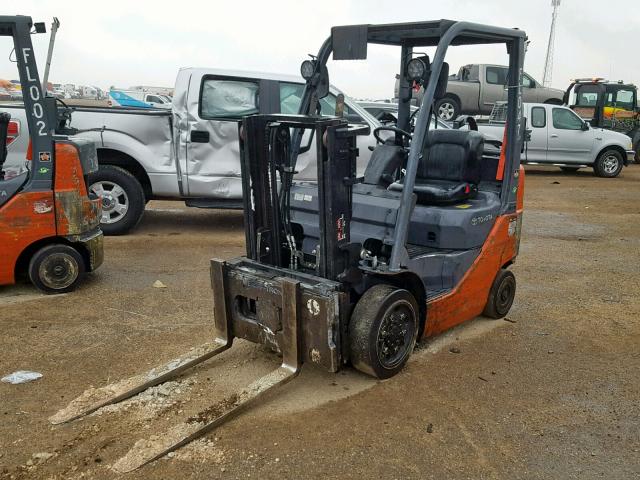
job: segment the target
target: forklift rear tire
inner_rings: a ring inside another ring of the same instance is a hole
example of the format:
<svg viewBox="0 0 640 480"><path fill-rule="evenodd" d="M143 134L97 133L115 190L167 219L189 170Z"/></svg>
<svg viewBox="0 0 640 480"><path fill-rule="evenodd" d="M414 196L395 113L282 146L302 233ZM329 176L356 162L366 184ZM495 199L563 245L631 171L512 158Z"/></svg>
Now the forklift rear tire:
<svg viewBox="0 0 640 480"><path fill-rule="evenodd" d="M399 372L405 365L414 348L418 330L418 308L416 300L410 292L387 285L375 285L365 292L356 305L350 319L349 332L350 359L353 366L360 371L380 379L390 378Z"/></svg>
<svg viewBox="0 0 640 480"><path fill-rule="evenodd" d="M492 285L486 305L483 314L488 317L496 319L500 319L507 315L514 301L516 290L516 280L514 274L510 271L505 269L501 269L496 276Z"/></svg>
<svg viewBox="0 0 640 480"><path fill-rule="evenodd" d="M30 280L37 288L46 293L50 294L65 293L74 290L85 272L85 263L81 254L74 248L68 245L62 244L52 244L44 247L37 251L32 257L29 264L28 272Z"/></svg>
<svg viewBox="0 0 640 480"><path fill-rule="evenodd" d="M145 196L143 188L135 176L123 168L112 165L100 165L99 170L89 176L89 190L102 199L103 214L101 220L100 227L105 235L124 235L137 226L143 215L145 207Z"/></svg>

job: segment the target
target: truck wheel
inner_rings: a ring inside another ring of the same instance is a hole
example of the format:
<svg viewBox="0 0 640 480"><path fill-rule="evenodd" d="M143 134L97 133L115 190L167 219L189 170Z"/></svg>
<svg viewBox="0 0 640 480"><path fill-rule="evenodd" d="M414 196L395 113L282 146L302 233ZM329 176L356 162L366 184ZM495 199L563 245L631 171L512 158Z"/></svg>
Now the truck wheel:
<svg viewBox="0 0 640 480"><path fill-rule="evenodd" d="M380 379L390 378L399 372L405 365L415 345L418 327L418 307L415 299L410 292L387 285L375 285L365 292L356 305L351 317L349 327L349 342L351 363L356 369Z"/></svg>
<svg viewBox="0 0 640 480"><path fill-rule="evenodd" d="M605 149L598 157L593 167L596 175L600 177L610 178L617 177L623 168L623 162L621 154L617 150L611 149Z"/></svg>
<svg viewBox="0 0 640 480"><path fill-rule="evenodd" d="M129 172L123 168L111 165L100 165L98 172L89 175L89 190L102 199L102 214L100 226L105 235L119 235L126 234L138 224L142 217L145 206L145 197L143 189L139 181Z"/></svg>
<svg viewBox="0 0 640 480"><path fill-rule="evenodd" d="M492 285L486 305L482 315L496 319L502 318L507 315L514 301L516 290L516 280L514 274L510 271L505 269L501 269L496 276Z"/></svg>
<svg viewBox="0 0 640 480"><path fill-rule="evenodd" d="M460 107L457 101L450 97L444 97L436 102L435 107L436 113L441 120L448 121L452 121L457 118L460 112Z"/></svg>
<svg viewBox="0 0 640 480"><path fill-rule="evenodd" d="M86 269L84 260L80 253L74 248L68 245L62 244L54 244L43 247L34 254L29 263L28 272L29 277L34 286L46 293L51 294L73 291L84 274Z"/></svg>

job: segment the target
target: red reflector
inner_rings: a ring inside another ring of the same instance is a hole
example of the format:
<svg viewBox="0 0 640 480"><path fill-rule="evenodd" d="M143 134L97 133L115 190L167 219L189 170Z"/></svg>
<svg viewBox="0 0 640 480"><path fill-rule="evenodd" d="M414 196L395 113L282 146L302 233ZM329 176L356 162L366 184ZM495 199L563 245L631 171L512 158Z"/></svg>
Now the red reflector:
<svg viewBox="0 0 640 480"><path fill-rule="evenodd" d="M15 120L9 122L7 132L7 139L6 144L7 146L11 144L19 136L20 130L20 126L19 121Z"/></svg>
<svg viewBox="0 0 640 480"><path fill-rule="evenodd" d="M470 186L467 184L465 187L465 192L466 194L470 193Z"/></svg>

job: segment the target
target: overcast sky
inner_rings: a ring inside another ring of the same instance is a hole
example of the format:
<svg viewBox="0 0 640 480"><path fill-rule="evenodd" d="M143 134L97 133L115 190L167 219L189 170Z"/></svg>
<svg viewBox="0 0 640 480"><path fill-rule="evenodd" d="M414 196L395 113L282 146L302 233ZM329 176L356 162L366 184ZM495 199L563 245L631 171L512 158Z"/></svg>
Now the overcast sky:
<svg viewBox="0 0 640 480"><path fill-rule="evenodd" d="M140 85L172 86L179 67L196 66L299 74L299 65L308 53L316 53L333 25L414 21L445 18L521 28L526 31L531 42L525 60L525 71L541 82L551 18L551 0L421 0L416 1L350 0L311 2L299 0L190 1L144 0L72 1L48 0L21 0L3 5L2 14L24 14L50 25L53 16L57 16L61 23L56 43L50 80L54 82L94 85L102 87ZM598 76L640 83L640 57L635 50L640 30L640 0L562 0L556 32L553 86L565 89L571 78ZM365 62L332 62L329 68L332 83L352 96L362 98L390 98L393 94L394 76L398 69L399 51L391 47L369 48L369 59ZM505 63L507 58L503 47L453 47L447 57L453 72L465 63ZM8 38L0 38L0 78L16 78L15 67L8 60L10 46ZM34 47L42 65L46 55L48 35L34 36Z"/></svg>

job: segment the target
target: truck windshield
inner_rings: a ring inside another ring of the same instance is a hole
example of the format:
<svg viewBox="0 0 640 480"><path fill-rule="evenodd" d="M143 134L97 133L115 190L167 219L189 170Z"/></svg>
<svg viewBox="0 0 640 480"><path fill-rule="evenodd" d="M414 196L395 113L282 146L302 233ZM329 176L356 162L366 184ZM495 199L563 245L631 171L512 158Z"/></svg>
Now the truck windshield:
<svg viewBox="0 0 640 480"><path fill-rule="evenodd" d="M282 114L297 114L299 109L305 86L304 84L280 82L280 109ZM349 105L345 105L344 110L344 114L350 122L359 123L365 123L365 121L370 124L379 125L378 121L364 110L349 102ZM337 96L333 93L329 93L327 96L319 100L322 116L334 116Z"/></svg>

